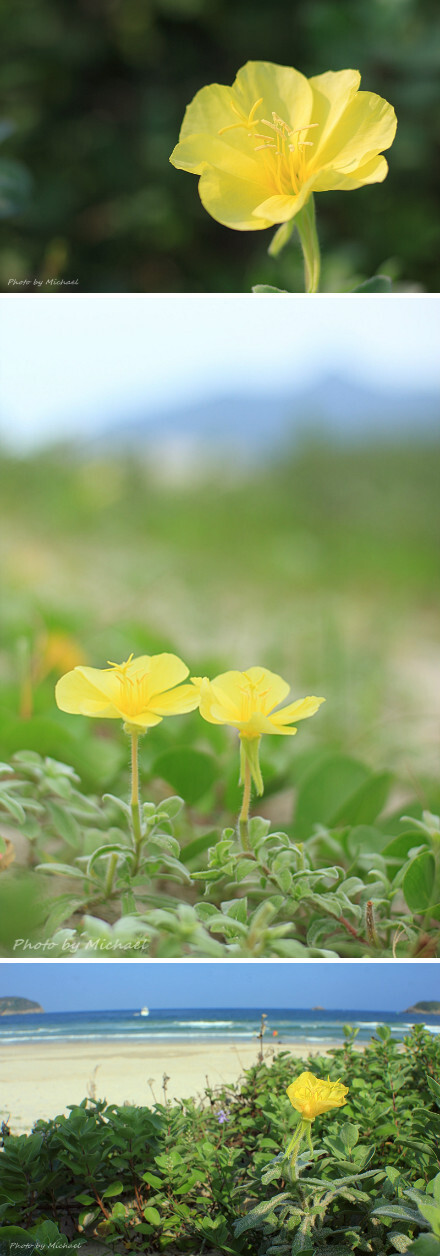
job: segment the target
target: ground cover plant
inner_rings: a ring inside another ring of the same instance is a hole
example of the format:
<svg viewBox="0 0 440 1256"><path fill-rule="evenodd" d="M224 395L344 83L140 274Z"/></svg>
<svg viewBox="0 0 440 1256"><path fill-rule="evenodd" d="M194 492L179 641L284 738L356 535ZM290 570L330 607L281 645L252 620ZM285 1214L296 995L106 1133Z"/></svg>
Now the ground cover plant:
<svg viewBox="0 0 440 1256"><path fill-rule="evenodd" d="M10 555L3 557L0 742L1 776L0 941L2 954L190 956L436 956L440 910L438 870L440 793L436 763L436 600L438 584L438 448L344 450L307 445L280 466L250 469L246 482L210 472L187 485L161 482L142 461L98 459L58 450L29 459L3 459L1 510L12 541ZM245 758L253 782L248 821L243 829L238 728L209 721L209 688L198 710L166 715L138 740L141 835L133 866L133 814L130 804L130 740L120 722L59 709L54 696L58 680L79 666L106 670L109 659L125 665L130 656L176 655L189 670L176 686L260 665L290 685L292 699L312 694L326 699L314 716L298 725L298 736L262 734L259 765ZM265 792L257 797L260 768Z"/></svg>
<svg viewBox="0 0 440 1256"><path fill-rule="evenodd" d="M438 1256L440 1249L440 1183L438 1151L440 1043L422 1027L415 1027L401 1046L392 1040L390 1030L383 1025L363 1052L354 1050L355 1031L345 1027L345 1046L309 1060L295 1060L283 1049L250 1068L236 1087L205 1090L204 1101L167 1101L153 1107L116 1106L97 1098L69 1108L69 1115L37 1123L30 1135L15 1136L3 1125L3 1151L0 1155L0 1243L3 1251L23 1249L42 1256L53 1246L96 1252L196 1252L230 1256L319 1256L326 1251L345 1256L354 1251L386 1256L399 1252L423 1256ZM305 1143L298 1144L304 1122L312 1132Z"/></svg>

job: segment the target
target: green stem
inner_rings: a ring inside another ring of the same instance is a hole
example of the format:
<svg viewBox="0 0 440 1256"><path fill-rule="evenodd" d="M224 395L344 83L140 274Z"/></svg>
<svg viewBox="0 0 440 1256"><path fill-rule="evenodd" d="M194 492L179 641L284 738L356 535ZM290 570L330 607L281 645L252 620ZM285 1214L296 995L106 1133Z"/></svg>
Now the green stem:
<svg viewBox="0 0 440 1256"><path fill-rule="evenodd" d="M243 756L244 760L243 769L244 781L243 796L242 805L238 820L238 824L239 834L243 850L247 853L251 853L251 849L249 841L249 812L251 796L251 771L250 764L246 756Z"/></svg>
<svg viewBox="0 0 440 1256"><path fill-rule="evenodd" d="M131 746L132 750L131 767L131 805L132 831L134 840L135 856L135 860L133 866L133 873L137 872L139 865L140 852L143 837L141 819L139 796L139 778L138 755L138 746L139 734L135 731L131 731Z"/></svg>
<svg viewBox="0 0 440 1256"><path fill-rule="evenodd" d="M285 1156L289 1161L289 1173L293 1181L295 1167L301 1144L304 1136L306 1137L309 1148L313 1152L313 1147L311 1139L311 1121L307 1119L303 1118L296 1130L286 1150Z"/></svg>
<svg viewBox="0 0 440 1256"><path fill-rule="evenodd" d="M305 288L307 293L316 293L319 287L320 269L320 250L316 227L314 199L312 194L309 199L296 216L294 221L299 234L304 257L305 277Z"/></svg>
<svg viewBox="0 0 440 1256"><path fill-rule="evenodd" d="M304 258L305 278L305 289L307 293L316 293L319 287L320 269L320 250L316 227L314 199L312 194L306 203L296 216L280 226L275 233L268 250L269 256L278 257L284 247L290 240L296 228L299 235Z"/></svg>

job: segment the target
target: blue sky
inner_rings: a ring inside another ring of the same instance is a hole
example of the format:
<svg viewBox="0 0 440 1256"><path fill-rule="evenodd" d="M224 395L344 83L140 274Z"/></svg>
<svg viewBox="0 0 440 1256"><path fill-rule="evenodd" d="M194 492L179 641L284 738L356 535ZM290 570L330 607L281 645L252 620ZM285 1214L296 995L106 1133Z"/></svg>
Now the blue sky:
<svg viewBox="0 0 440 1256"><path fill-rule="evenodd" d="M419 961L415 964L366 962L280 963L201 962L159 963L138 961L125 963L99 960L96 964L80 961L2 963L0 967L0 996L23 996L41 1003L46 1012L59 1011L130 1009L147 1004L152 1009L183 1008L247 1007L263 1011L272 1008L307 1008L319 1004L328 1009L402 1011L418 1000L440 999L440 964Z"/></svg>
<svg viewBox="0 0 440 1256"><path fill-rule="evenodd" d="M85 297L37 296L0 299L0 331L2 346L2 375L0 387L0 439L20 449L51 438L92 434L116 414L143 406L147 411L229 391L248 393L293 390L326 373L348 373L384 387L438 387L438 354L440 310L438 299L423 296L331 297L177 297L173 296Z"/></svg>

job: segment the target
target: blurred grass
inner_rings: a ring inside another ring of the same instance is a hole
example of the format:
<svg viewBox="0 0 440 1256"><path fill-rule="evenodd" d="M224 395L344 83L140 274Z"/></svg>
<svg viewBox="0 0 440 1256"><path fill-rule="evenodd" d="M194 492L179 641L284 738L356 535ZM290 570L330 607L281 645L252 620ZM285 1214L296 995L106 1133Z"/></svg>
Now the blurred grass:
<svg viewBox="0 0 440 1256"><path fill-rule="evenodd" d="M0 35L3 51L0 74L3 116L16 127L4 146L5 159L21 161L34 181L25 209L5 224L0 260L0 287L8 291L8 278L79 279L79 291L247 292L255 282L302 291L301 259L295 249L276 263L266 256L270 233L235 233L213 222L199 204L196 179L173 170L167 159L176 142L185 107L199 88L213 81L230 83L247 58L293 64L307 75L349 67L360 69L364 88L390 99L400 120L386 183L351 194L322 194L319 199L319 224L324 257L323 290L343 291L383 269L404 289L439 291L439 200L440 88L438 69L440 46L440 13L436 0L319 0L303 0L291 5L279 0L133 0L15 0L14 6L0 0Z"/></svg>
<svg viewBox="0 0 440 1256"><path fill-rule="evenodd" d="M301 727L294 753L320 743L368 758L372 766L396 766L405 774L438 774L438 696L440 669L438 630L440 515L439 503L440 446L341 448L321 443L305 443L286 459L240 476L224 468L198 471L185 483L173 483L153 469L146 456L91 459L72 448L58 448L26 459L3 455L0 465L0 570L2 585L0 674L3 714L15 720L19 711L19 678L25 651L34 657L34 711L42 718L59 719L60 732L80 740L86 729L109 745L122 742L117 726L65 718L54 708L53 687L56 674L72 665L53 644L53 634L65 634L91 665L104 666L108 658L127 658L129 653L173 651L184 656L194 675L262 663L283 674L291 684L293 697L312 692L325 695L327 703L315 721ZM156 729L146 757L154 756L182 739L182 723L170 720ZM191 717L184 719L195 745L224 745L224 733ZM281 763L291 750L274 737L267 749L268 760ZM44 753L35 729L36 745L21 725L12 748L28 744ZM51 633L52 657L44 661L47 635Z"/></svg>

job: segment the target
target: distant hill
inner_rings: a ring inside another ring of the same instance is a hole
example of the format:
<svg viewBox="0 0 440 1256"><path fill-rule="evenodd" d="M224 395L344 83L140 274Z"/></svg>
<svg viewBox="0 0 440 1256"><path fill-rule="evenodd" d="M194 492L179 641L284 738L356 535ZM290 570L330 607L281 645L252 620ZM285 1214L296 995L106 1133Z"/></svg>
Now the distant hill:
<svg viewBox="0 0 440 1256"><path fill-rule="evenodd" d="M428 1015L432 1014L435 1015L440 1015L440 1001L421 1001L405 1010L404 1014L409 1013L416 1013Z"/></svg>
<svg viewBox="0 0 440 1256"><path fill-rule="evenodd" d="M18 997L0 997L0 1015L11 1015L31 1013L43 1013L44 1009L37 1003L29 999Z"/></svg>
<svg viewBox="0 0 440 1256"><path fill-rule="evenodd" d="M196 455L216 453L220 447L233 447L247 459L275 454L307 433L347 440L421 438L435 434L440 438L440 393L380 388L348 376L328 375L316 379L307 386L282 394L274 392L255 395L221 395L154 411L130 411L111 420L99 436L99 443L117 447L143 444L158 449L179 443L183 453L192 449ZM92 445L98 440L94 434Z"/></svg>

